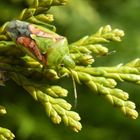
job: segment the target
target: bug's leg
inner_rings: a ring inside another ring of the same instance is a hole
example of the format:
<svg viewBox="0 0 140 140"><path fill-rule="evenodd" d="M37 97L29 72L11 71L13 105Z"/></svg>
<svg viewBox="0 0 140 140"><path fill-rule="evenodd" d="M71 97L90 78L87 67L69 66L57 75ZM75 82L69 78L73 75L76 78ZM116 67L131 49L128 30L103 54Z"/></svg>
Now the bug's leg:
<svg viewBox="0 0 140 140"><path fill-rule="evenodd" d="M67 69L69 70L71 74L70 75L72 79L73 88L74 94L74 108L76 108L77 104L77 91L76 84L73 74L72 75L72 70L71 69ZM61 63L61 67L57 68L59 67L55 68L57 69L57 73L59 77L69 76L68 75L67 73L62 75L59 73L59 69L63 67L64 67Z"/></svg>
<svg viewBox="0 0 140 140"><path fill-rule="evenodd" d="M72 82L73 84L74 96L74 108L76 108L77 104L77 92L76 83L73 75L71 69L69 69L71 73Z"/></svg>
<svg viewBox="0 0 140 140"><path fill-rule="evenodd" d="M61 63L59 67L58 65L55 70L56 70L58 77L62 78L63 77L68 76L68 73L62 73L64 74L60 73L61 69L65 66L62 64Z"/></svg>

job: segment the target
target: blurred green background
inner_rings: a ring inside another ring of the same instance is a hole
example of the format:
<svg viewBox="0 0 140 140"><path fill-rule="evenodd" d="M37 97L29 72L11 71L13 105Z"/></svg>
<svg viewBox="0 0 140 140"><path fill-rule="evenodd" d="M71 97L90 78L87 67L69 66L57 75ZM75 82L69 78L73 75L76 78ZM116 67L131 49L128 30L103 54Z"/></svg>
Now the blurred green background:
<svg viewBox="0 0 140 140"><path fill-rule="evenodd" d="M12 130L16 136L16 140L86 140L140 140L140 117L136 120L131 120L124 117L122 113L108 103L102 98L91 93L86 87L82 86L78 86L78 104L76 110L80 115L82 119L81 122L83 124L83 128L81 132L75 133L70 130L63 125L54 125L47 116L41 105L33 100L31 96L27 93L20 87L19 87L12 81L8 79L6 87L0 87L0 104L5 106L7 108L8 114L4 116L0 117L0 125L4 127L8 128ZM139 15L140 7L140 0L69 0L70 1L67 6L57 7L52 8L49 12L54 13L55 19L54 23L57 28L57 32L65 36L69 39L69 43L73 42L82 37L89 34L95 33L99 27L105 25L110 24L115 28L119 28L124 30L126 35L121 43L112 43L107 47L111 50L116 50L116 53L105 57L97 58L94 66L108 66L115 65L121 63L126 63L140 56L140 13ZM28 6L33 0L0 0L0 24L2 25L5 21L10 20L17 15L23 8ZM129 83L119 83L118 87L130 93L130 99L136 103L138 112L140 109L140 87L133 85ZM60 83L65 87L66 87L70 90L69 95L67 99L70 103L74 104L73 90L71 85L70 88L67 83L72 83L66 79L67 80Z"/></svg>

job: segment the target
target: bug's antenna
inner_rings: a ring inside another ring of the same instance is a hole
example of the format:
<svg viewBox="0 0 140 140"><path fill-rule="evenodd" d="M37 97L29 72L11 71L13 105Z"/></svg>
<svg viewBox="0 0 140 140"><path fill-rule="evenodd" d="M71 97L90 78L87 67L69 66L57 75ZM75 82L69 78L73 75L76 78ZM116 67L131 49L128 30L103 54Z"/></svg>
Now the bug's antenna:
<svg viewBox="0 0 140 140"><path fill-rule="evenodd" d="M75 100L74 103L74 108L76 108L77 104L77 92L76 83L71 70L70 69L72 81L74 90L74 96Z"/></svg>
<svg viewBox="0 0 140 140"><path fill-rule="evenodd" d="M106 54L104 55L111 55L117 52L115 51L117 50L112 50L114 51L109 52Z"/></svg>

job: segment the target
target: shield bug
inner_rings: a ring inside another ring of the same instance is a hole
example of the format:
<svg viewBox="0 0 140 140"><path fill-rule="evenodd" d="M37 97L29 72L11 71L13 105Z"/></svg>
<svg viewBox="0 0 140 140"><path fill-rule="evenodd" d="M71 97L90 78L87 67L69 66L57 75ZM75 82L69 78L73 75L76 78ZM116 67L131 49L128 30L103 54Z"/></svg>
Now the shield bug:
<svg viewBox="0 0 140 140"><path fill-rule="evenodd" d="M70 58L68 43L66 38L57 34L50 30L42 26L33 24L27 22L16 20L10 21L7 27L7 32L9 35L21 49L25 52L30 56L39 61L44 65L50 67L56 67L61 64L68 68L72 68L76 65L75 64L71 57Z"/></svg>
<svg viewBox="0 0 140 140"><path fill-rule="evenodd" d="M57 34L54 32L44 27L39 25L33 24L27 22L16 20L12 20L7 26L7 32L8 34L13 40L17 45L19 47L26 53L33 58L41 62L44 66L56 68L61 65L62 65L70 70L72 76L74 89L75 97L76 100L74 101L77 101L77 95L75 81L72 74L71 69L75 67L75 63L70 56L69 51L68 43L66 38Z"/></svg>

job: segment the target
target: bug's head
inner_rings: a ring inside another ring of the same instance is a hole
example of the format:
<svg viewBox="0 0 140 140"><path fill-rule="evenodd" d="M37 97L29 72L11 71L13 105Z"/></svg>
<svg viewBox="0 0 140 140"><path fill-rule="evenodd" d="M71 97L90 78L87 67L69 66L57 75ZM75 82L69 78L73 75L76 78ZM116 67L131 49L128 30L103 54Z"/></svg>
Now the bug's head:
<svg viewBox="0 0 140 140"><path fill-rule="evenodd" d="M62 65L65 67L72 69L75 67L75 63L71 57L69 55L65 55L62 61Z"/></svg>
<svg viewBox="0 0 140 140"><path fill-rule="evenodd" d="M29 36L31 34L29 30L28 31L28 27L29 23L17 20L14 20L10 22L9 23L7 26L7 32L8 34L11 38L16 40L18 37L23 36Z"/></svg>

